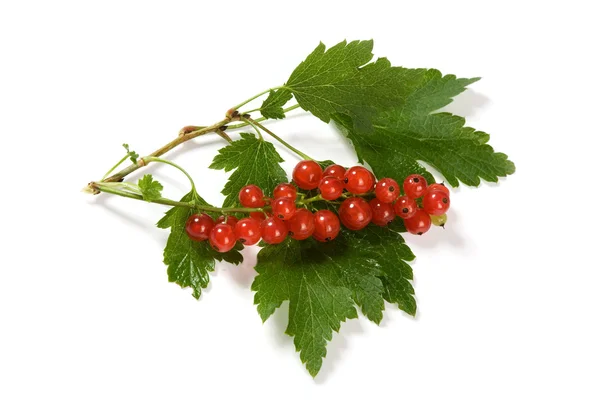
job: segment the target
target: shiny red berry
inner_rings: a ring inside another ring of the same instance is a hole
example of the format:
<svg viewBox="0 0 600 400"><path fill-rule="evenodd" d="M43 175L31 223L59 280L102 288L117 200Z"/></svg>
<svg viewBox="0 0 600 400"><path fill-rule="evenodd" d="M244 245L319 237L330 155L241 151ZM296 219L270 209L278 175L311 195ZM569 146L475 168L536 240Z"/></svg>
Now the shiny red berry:
<svg viewBox="0 0 600 400"><path fill-rule="evenodd" d="M262 222L261 227L261 231L262 237L265 242L269 244L277 244L283 242L287 236L288 232L285 222L280 219L276 217L269 217Z"/></svg>
<svg viewBox="0 0 600 400"><path fill-rule="evenodd" d="M350 230L359 230L364 228L371 222L372 216L372 211L368 203L364 199L357 197L353 197L345 200L341 205L338 211L338 214L343 225Z"/></svg>
<svg viewBox="0 0 600 400"><path fill-rule="evenodd" d="M393 203L400 194L400 189L398 183L394 179L388 178L384 178L377 182L375 189L375 195L381 202L386 203Z"/></svg>
<svg viewBox="0 0 600 400"><path fill-rule="evenodd" d="M320 182L318 188L322 197L326 200L334 200L338 198L342 195L344 189L344 185L342 181L332 176L325 176Z"/></svg>
<svg viewBox="0 0 600 400"><path fill-rule="evenodd" d="M230 225L226 224L217 224L211 231L209 237L209 241L212 248L217 251L222 253L230 251L235 245L236 241L236 236L233 229Z"/></svg>
<svg viewBox="0 0 600 400"><path fill-rule="evenodd" d="M243 187L240 191L239 195L239 199L242 206L251 208L255 208L264 207L265 203L263 191L256 185L248 185Z"/></svg>
<svg viewBox="0 0 600 400"><path fill-rule="evenodd" d="M436 183L429 185L427 189L428 192L431 191L439 190L443 192L448 196L450 196L450 192L448 188L443 184Z"/></svg>
<svg viewBox="0 0 600 400"><path fill-rule="evenodd" d="M295 200L297 196L297 191L295 186L291 184L287 183L279 183L275 188L273 192L273 198L278 199L276 198L287 197Z"/></svg>
<svg viewBox="0 0 600 400"><path fill-rule="evenodd" d="M185 227L186 232L189 238L196 241L203 241L208 239L210 232L213 228L215 224L212 218L208 215L204 213L202 214L196 214L192 215L187 219Z"/></svg>
<svg viewBox="0 0 600 400"><path fill-rule="evenodd" d="M399 217L403 219L411 218L417 212L418 206L415 200L407 196L400 196L394 204L394 208L395 214Z"/></svg>
<svg viewBox="0 0 600 400"><path fill-rule="evenodd" d="M429 230L431 225L431 219L428 213L421 209L418 209L415 214L415 215L410 218L404 220L404 224L408 232L413 233L411 234L421 235Z"/></svg>
<svg viewBox="0 0 600 400"><path fill-rule="evenodd" d="M377 198L375 198L369 201L369 205L372 211L372 222L376 225L381 226L385 226L395 219L396 216L392 204L383 202Z"/></svg>
<svg viewBox="0 0 600 400"><path fill-rule="evenodd" d="M216 221L217 224L221 223L225 223L227 224L231 226L231 227L235 229L236 223L237 225L238 219L234 216L226 216L222 215L218 217ZM225 220L227 217L227 221L225 222Z"/></svg>
<svg viewBox="0 0 600 400"><path fill-rule="evenodd" d="M405 180L403 184L403 188L406 196L415 199L420 197L424 195L427 188L427 183L426 179L422 176L417 174L413 174L408 176Z"/></svg>
<svg viewBox="0 0 600 400"><path fill-rule="evenodd" d="M325 170L324 169L323 176L332 176L340 180L343 180L346 170L344 167L336 164L328 166Z"/></svg>
<svg viewBox="0 0 600 400"><path fill-rule="evenodd" d="M294 216L287 221L286 221L288 230L291 237L296 240L304 240L310 237L313 233L315 228L313 214L308 210L303 208L299 208L296 212Z"/></svg>
<svg viewBox="0 0 600 400"><path fill-rule="evenodd" d="M354 194L361 194L369 192L373 187L375 180L373 175L370 171L365 168L361 166L355 166L348 169L345 174L344 179L345 189Z"/></svg>
<svg viewBox="0 0 600 400"><path fill-rule="evenodd" d="M423 210L431 215L442 215L446 213L450 206L450 199L448 195L444 192L440 190L429 191L429 189L423 197Z"/></svg>
<svg viewBox="0 0 600 400"><path fill-rule="evenodd" d="M288 197L283 197L277 199L271 204L273 215L283 220L288 220L295 215L296 209L295 200Z"/></svg>
<svg viewBox="0 0 600 400"><path fill-rule="evenodd" d="M261 238L261 231L260 222L255 219L251 218L243 218L237 222L234 231L236 237L239 241L245 245L253 245L257 243Z"/></svg>
<svg viewBox="0 0 600 400"><path fill-rule="evenodd" d="M271 215L270 213L260 212L256 211L258 212L251 212L249 213L250 217L256 220L260 223L266 219L267 217Z"/></svg>
<svg viewBox="0 0 600 400"><path fill-rule="evenodd" d="M340 221L338 217L332 212L328 210L318 210L314 215L314 229L313 238L321 242L328 242L336 238L339 233L340 229Z"/></svg>
<svg viewBox="0 0 600 400"><path fill-rule="evenodd" d="M306 190L316 189L322 177L322 169L319 164L312 160L304 160L299 162L296 166L293 171L293 179L299 188Z"/></svg>

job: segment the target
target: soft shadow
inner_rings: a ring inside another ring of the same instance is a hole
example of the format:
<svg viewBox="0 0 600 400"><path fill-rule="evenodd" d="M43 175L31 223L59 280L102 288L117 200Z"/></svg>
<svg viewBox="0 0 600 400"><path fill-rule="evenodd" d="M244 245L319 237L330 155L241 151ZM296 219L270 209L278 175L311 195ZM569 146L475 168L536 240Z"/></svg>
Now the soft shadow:
<svg viewBox="0 0 600 400"><path fill-rule="evenodd" d="M241 252L243 256L243 262L238 265L231 265L228 269L229 275L238 286L245 289L249 289L253 281L257 274L254 268L257 261L256 256L258 249L254 246L250 246L243 249Z"/></svg>
<svg viewBox="0 0 600 400"><path fill-rule="evenodd" d="M324 384L328 379L331 373L336 369L336 365L342 362L344 355L349 347L347 338L352 335L365 333L361 323L360 318L348 320L342 324L339 334L334 332L332 340L327 344L327 355L323 362L322 367L318 375L314 379L315 383L320 384Z"/></svg>
<svg viewBox="0 0 600 400"><path fill-rule="evenodd" d="M459 218L455 210L451 209L447 211L448 221L444 228L435 226L431 226L430 230L424 235L416 237L411 237L408 241L409 246L414 244L420 248L427 249L433 249L440 246L449 245L457 249L463 250L467 248L467 243L465 239L457 228L458 224L454 223Z"/></svg>
<svg viewBox="0 0 600 400"><path fill-rule="evenodd" d="M486 107L490 102L489 98L478 92L469 89L464 92L453 99L453 102L441 109L440 112L447 112L465 117L473 116Z"/></svg>
<svg viewBox="0 0 600 400"><path fill-rule="evenodd" d="M285 333L288 324L289 314L289 301L284 301L282 304L269 319L272 323L271 337L272 337L277 345L281 348L294 348L293 342L293 338Z"/></svg>

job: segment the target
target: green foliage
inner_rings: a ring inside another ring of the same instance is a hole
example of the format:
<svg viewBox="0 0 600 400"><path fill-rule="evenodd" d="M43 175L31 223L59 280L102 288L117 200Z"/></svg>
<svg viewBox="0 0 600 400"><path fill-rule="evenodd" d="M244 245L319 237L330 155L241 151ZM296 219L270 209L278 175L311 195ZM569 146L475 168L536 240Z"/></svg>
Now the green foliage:
<svg viewBox="0 0 600 400"><path fill-rule="evenodd" d="M132 150L131 151L128 144L123 144L122 146L124 147L127 152L127 156L128 155L131 162L135 164L137 161L139 157L139 154Z"/></svg>
<svg viewBox="0 0 600 400"><path fill-rule="evenodd" d="M268 96L262 104L260 110L262 115L266 118L276 119L280 119L285 118L285 114L283 108L288 101L292 99L292 93L288 91L284 90L280 90L276 91L271 90Z"/></svg>
<svg viewBox="0 0 600 400"><path fill-rule="evenodd" d="M158 181L154 180L152 174L145 174L142 178L138 180L138 185L141 191L144 200L149 201L153 201L161 198L161 193L164 187Z"/></svg>

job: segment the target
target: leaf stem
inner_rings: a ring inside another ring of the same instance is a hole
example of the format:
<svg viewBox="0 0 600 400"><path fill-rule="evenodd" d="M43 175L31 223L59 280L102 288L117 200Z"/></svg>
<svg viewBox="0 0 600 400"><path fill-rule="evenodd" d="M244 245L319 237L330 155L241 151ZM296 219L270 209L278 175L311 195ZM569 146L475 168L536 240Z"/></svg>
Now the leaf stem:
<svg viewBox="0 0 600 400"><path fill-rule="evenodd" d="M177 164L171 161L157 157L144 157L143 159L145 163L153 162L157 162L167 164L172 166L176 168L186 175L186 176L190 182L192 189L193 193L197 193L196 188L196 187L192 178L187 171Z"/></svg>
<svg viewBox="0 0 600 400"><path fill-rule="evenodd" d="M122 158L110 169L106 172L102 178L103 181L110 173L111 173L128 158L130 157L129 154L127 154Z"/></svg>
<svg viewBox="0 0 600 400"><path fill-rule="evenodd" d="M314 160L314 159L292 146L286 142L274 133L255 120L251 119L252 118L247 118L248 121L268 134L278 141L283 145L298 155L305 160Z"/></svg>
<svg viewBox="0 0 600 400"><path fill-rule="evenodd" d="M277 86L279 87L273 87L261 92L250 98L242 102L231 108L231 110L239 110L239 108L262 96L268 93L273 90L276 90L281 88L281 86Z"/></svg>
<svg viewBox="0 0 600 400"><path fill-rule="evenodd" d="M245 122L239 124L228 126L228 130L232 130L242 128L251 124L249 122ZM283 109L283 112L286 113L300 107L298 103L294 105ZM252 120L256 122L261 122L266 120L268 119L264 117L260 117ZM252 110L250 111L242 113L245 114L254 111L258 111L256 110Z"/></svg>
<svg viewBox="0 0 600 400"><path fill-rule="evenodd" d="M241 117L241 120L246 122L252 126L258 135L259 139L259 140L264 141L262 134L255 124L251 120L247 118Z"/></svg>

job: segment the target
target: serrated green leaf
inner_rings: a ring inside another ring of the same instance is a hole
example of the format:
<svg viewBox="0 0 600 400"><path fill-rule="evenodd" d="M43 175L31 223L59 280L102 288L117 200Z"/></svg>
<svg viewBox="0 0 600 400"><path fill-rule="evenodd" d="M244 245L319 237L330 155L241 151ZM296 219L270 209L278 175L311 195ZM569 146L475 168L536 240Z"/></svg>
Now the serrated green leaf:
<svg viewBox="0 0 600 400"><path fill-rule="evenodd" d="M359 232L343 230L333 243L320 243L313 240L299 241L288 239L282 244L263 248L259 253L256 269L258 274L252 286L259 314L264 322L285 300L289 300L289 321L286 333L294 338L294 342L301 359L311 375L315 376L321 368L322 360L326 355L326 344L332 337L332 331L338 331L344 320L357 317L355 303L368 318L377 323L382 319L385 299L398 304L400 308L412 315L417 311L410 280L413 272L407 262L415 257L397 233L389 229L371 226Z"/></svg>
<svg viewBox="0 0 600 400"><path fill-rule="evenodd" d="M241 133L241 139L235 141L219 150L219 154L215 156L209 168L229 171L234 170L221 193L226 196L223 206L230 207L239 204L238 196L240 189L246 185L251 184L259 186L265 194L269 195L277 184L287 181L287 175L279 164L284 161L271 143L257 139L254 135L247 133Z"/></svg>
<svg viewBox="0 0 600 400"><path fill-rule="evenodd" d="M165 213L165 216L158 221L157 226L163 229L172 228L163 254L164 262L167 266L167 271L169 282L175 282L184 288L189 287L193 289L193 296L198 299L203 288L206 288L209 282L209 272L214 271L215 260L238 264L244 260L239 252L243 247L239 242L234 249L226 253L220 253L211 248L208 241L199 242L190 240L185 231L185 224L188 218L194 213L193 209L186 207L173 207ZM209 205L199 196L191 192L182 197L181 202L194 202L199 205Z"/></svg>
<svg viewBox="0 0 600 400"><path fill-rule="evenodd" d="M154 180L152 174L145 174L142 178L138 180L138 186L141 191L143 199L147 201L152 201L161 198L161 193L164 187L158 181Z"/></svg>
<svg viewBox="0 0 600 400"><path fill-rule="evenodd" d="M137 161L139 157L139 154L132 150L130 150L129 145L125 143L122 145L126 150L128 155L131 162L135 164Z"/></svg>
<svg viewBox="0 0 600 400"><path fill-rule="evenodd" d="M291 92L287 90L275 90L277 91L270 90L269 95L262 104L260 110L263 117L273 119L280 119L285 118L285 114L283 108L288 101L291 100L293 96Z"/></svg>

